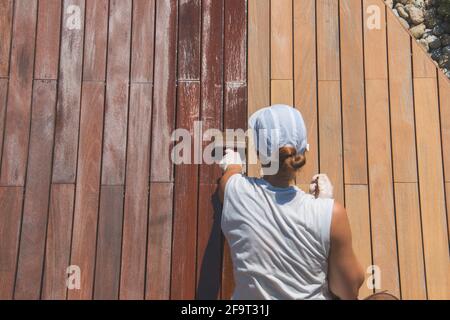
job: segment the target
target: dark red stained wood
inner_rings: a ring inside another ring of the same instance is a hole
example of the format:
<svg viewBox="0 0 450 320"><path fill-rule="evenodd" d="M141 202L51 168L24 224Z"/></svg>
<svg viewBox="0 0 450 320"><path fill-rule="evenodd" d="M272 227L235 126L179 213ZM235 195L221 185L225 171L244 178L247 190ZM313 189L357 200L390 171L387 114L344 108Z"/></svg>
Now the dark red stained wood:
<svg viewBox="0 0 450 320"><path fill-rule="evenodd" d="M106 73L106 57L107 47L108 25L108 8L109 10L108 0L86 1L86 17L85 34L83 72L83 80L89 80L104 81Z"/></svg>
<svg viewBox="0 0 450 320"><path fill-rule="evenodd" d="M201 24L201 7L200 0L179 0L178 41L178 80L200 80L200 54Z"/></svg>
<svg viewBox="0 0 450 320"><path fill-rule="evenodd" d="M221 293L221 299L225 300L229 300L233 294L234 288L234 283L233 266L228 244L224 239L223 260L222 282Z"/></svg>
<svg viewBox="0 0 450 320"><path fill-rule="evenodd" d="M94 299L101 300L111 300L118 299L119 295L120 268L121 252L122 229L123 209L123 202L124 186L102 186L101 191L99 217L95 273Z"/></svg>
<svg viewBox="0 0 450 320"><path fill-rule="evenodd" d="M133 32L132 39L132 53L131 76L131 82L153 82L153 76L154 45L155 35L155 0L135 0L133 3L133 24L132 28Z"/></svg>
<svg viewBox="0 0 450 320"><path fill-rule="evenodd" d="M170 299L171 260L172 256L171 250L172 246L172 225L173 183L150 183L150 203L149 212L148 235L147 269L146 278L146 286L145 299Z"/></svg>
<svg viewBox="0 0 450 320"><path fill-rule="evenodd" d="M146 253L147 248L148 204L149 172L152 96L152 84L132 84L130 94L130 108L128 138L126 181L125 210L122 251L122 263L120 293L120 299L143 299L145 291Z"/></svg>
<svg viewBox="0 0 450 320"><path fill-rule="evenodd" d="M15 3L13 33L13 37L11 53L11 62L7 114L7 122L5 128L0 185L6 185L23 186L25 181L25 172L27 157L27 148L29 139L33 70L35 36L37 9L37 0L17 0Z"/></svg>
<svg viewBox="0 0 450 320"><path fill-rule="evenodd" d="M154 108L153 117L152 143L151 166L151 182L173 182L173 165L170 159L171 141L171 135L175 125L176 69L177 35L177 0L157 0L156 9L156 33L155 52L154 93L153 104Z"/></svg>
<svg viewBox="0 0 450 320"><path fill-rule="evenodd" d="M59 79L57 110L55 145L53 165L53 183L75 183L77 163L77 156L79 124L81 85L83 55L84 15L84 0L70 0L64 2L63 13L63 23L61 39ZM66 13L69 5L76 5L80 7L81 21L81 30L69 30L67 27L67 19L71 16Z"/></svg>
<svg viewBox="0 0 450 320"><path fill-rule="evenodd" d="M83 85L83 92L81 112L81 120L78 163L78 175L77 179L73 231L72 241L71 264L79 266L81 270L81 286L80 290L70 290L67 296L71 299L92 299L95 258L97 226L100 178L104 99L104 84L99 82L85 82Z"/></svg>
<svg viewBox="0 0 450 320"><path fill-rule="evenodd" d="M128 0L112 0L110 6L108 56L105 120L103 155L102 180L102 185L123 185L125 177L126 145L127 131L128 104L130 61L131 24L132 10L132 1Z"/></svg>
<svg viewBox="0 0 450 320"><path fill-rule="evenodd" d="M9 57L11 41L12 20L13 10L13 0L0 0L0 77L7 77L9 72Z"/></svg>
<svg viewBox="0 0 450 320"><path fill-rule="evenodd" d="M5 121L6 108L7 98L8 80L6 79L0 79L0 158L1 160L2 153L3 147L2 149L3 141L3 135L4 131Z"/></svg>
<svg viewBox="0 0 450 320"><path fill-rule="evenodd" d="M61 12L61 0L40 0L38 8L38 19L35 64L36 64L34 74L35 79L57 79L58 73L59 50L60 34Z"/></svg>
<svg viewBox="0 0 450 320"><path fill-rule="evenodd" d="M23 191L23 187L0 187L0 264L0 299L4 300L13 298L14 284L20 232L20 227L22 207Z"/></svg>
<svg viewBox="0 0 450 320"><path fill-rule="evenodd" d="M66 283L67 276L66 269L69 265L71 241L72 223L74 203L75 188L73 184L54 184L51 188L50 202L48 220L45 257L45 261L42 291L42 299L49 300L62 300L66 299L67 290Z"/></svg>
<svg viewBox="0 0 450 320"><path fill-rule="evenodd" d="M34 85L30 142L25 197L22 221L21 236L14 299L39 299L40 295L44 255L48 213L51 172L51 164L53 147L56 99L56 80L35 80Z"/></svg>

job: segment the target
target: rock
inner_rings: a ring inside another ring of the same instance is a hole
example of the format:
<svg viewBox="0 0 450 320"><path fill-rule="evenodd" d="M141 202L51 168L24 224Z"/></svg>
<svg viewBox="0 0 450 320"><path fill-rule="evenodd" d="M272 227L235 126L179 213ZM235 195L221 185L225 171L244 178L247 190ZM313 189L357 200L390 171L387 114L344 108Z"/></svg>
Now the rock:
<svg viewBox="0 0 450 320"><path fill-rule="evenodd" d="M441 43L441 45L445 47L446 46L450 45L450 34L444 34L440 37Z"/></svg>
<svg viewBox="0 0 450 320"><path fill-rule="evenodd" d="M441 26L445 32L446 33L450 33L450 22L443 22L441 25Z"/></svg>
<svg viewBox="0 0 450 320"><path fill-rule="evenodd" d="M398 17L399 16L405 19L406 20L410 19L409 18L409 16L405 9L405 7L401 5L397 5L399 6L396 6L396 9L398 13Z"/></svg>
<svg viewBox="0 0 450 320"><path fill-rule="evenodd" d="M418 39L418 43L422 45L426 50L427 51L429 51L429 47L428 42L424 39L420 39L419 41Z"/></svg>
<svg viewBox="0 0 450 320"><path fill-rule="evenodd" d="M424 22L424 14L423 10L411 4L409 4L404 7L409 16L409 20L415 25L419 24L423 22Z"/></svg>
<svg viewBox="0 0 450 320"><path fill-rule="evenodd" d="M450 56L450 45L446 46L441 49L441 53L444 55L446 55Z"/></svg>
<svg viewBox="0 0 450 320"><path fill-rule="evenodd" d="M431 51L431 58L436 61L438 61L440 57L442 54L441 49L436 49Z"/></svg>
<svg viewBox="0 0 450 320"><path fill-rule="evenodd" d="M394 9L392 10L395 16L399 17L399 13L398 13L397 9Z"/></svg>
<svg viewBox="0 0 450 320"><path fill-rule="evenodd" d="M430 49L436 49L440 47L441 46L441 42L439 38L433 35L431 35L425 38L425 39L428 43Z"/></svg>
<svg viewBox="0 0 450 320"><path fill-rule="evenodd" d="M409 27L410 27L408 22L404 19L400 17L398 18L401 24L407 29L409 29Z"/></svg>
<svg viewBox="0 0 450 320"><path fill-rule="evenodd" d="M426 10L424 14L424 19L425 23L428 28L433 28L437 23L437 15L436 10L435 8L431 8L433 9Z"/></svg>
<svg viewBox="0 0 450 320"><path fill-rule="evenodd" d="M425 24L421 23L423 24L420 24L411 28L410 31L414 38L419 39L422 37L425 31Z"/></svg>
<svg viewBox="0 0 450 320"><path fill-rule="evenodd" d="M391 8L393 8L393 0L385 0L386 5Z"/></svg>
<svg viewBox="0 0 450 320"><path fill-rule="evenodd" d="M444 34L444 30L441 25L436 25L433 29L433 34L437 36L439 36L443 34Z"/></svg>
<svg viewBox="0 0 450 320"><path fill-rule="evenodd" d="M442 54L439 58L437 62L438 62L439 67L444 68L450 68L450 62L449 55Z"/></svg>

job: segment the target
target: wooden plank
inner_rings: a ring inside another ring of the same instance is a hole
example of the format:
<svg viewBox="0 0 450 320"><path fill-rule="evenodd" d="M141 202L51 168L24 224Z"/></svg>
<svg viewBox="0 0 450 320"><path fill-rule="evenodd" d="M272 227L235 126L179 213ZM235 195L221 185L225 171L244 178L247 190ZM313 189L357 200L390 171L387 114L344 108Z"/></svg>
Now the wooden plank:
<svg viewBox="0 0 450 320"><path fill-rule="evenodd" d="M27 175L27 183L22 220L21 235L14 298L19 299L35 300L40 298L41 286L45 248L45 243L48 215L50 186L51 182L51 164L53 148L57 81L37 80L34 83L31 131Z"/></svg>
<svg viewBox="0 0 450 320"><path fill-rule="evenodd" d="M368 287L367 282L370 275L367 271L373 265L372 260L372 256L370 230L370 219L369 198L369 194L367 185L345 185L345 199L350 225L352 231L353 245L354 250L357 257L364 270L366 279L359 291L359 297L364 298L373 293L373 290Z"/></svg>
<svg viewBox="0 0 450 320"><path fill-rule="evenodd" d="M439 72L438 80L439 82L439 96L440 100L439 104L440 108L441 133L442 139L443 157L444 165L444 174L446 182L450 182L450 81L446 79L444 74Z"/></svg>
<svg viewBox="0 0 450 320"><path fill-rule="evenodd" d="M413 300L421 300L426 299L426 287L421 227L421 223L418 187L417 183L395 183L395 198L396 206L397 232L399 255L399 262L402 299Z"/></svg>
<svg viewBox="0 0 450 320"><path fill-rule="evenodd" d="M272 105L277 104L287 104L285 105L293 106L294 102L293 91L293 81L291 80L272 80L271 83L271 103Z"/></svg>
<svg viewBox="0 0 450 320"><path fill-rule="evenodd" d="M341 78L343 134L344 166L344 182L350 184L367 184L367 165L365 112L363 44L361 18L361 0L339 1L341 52Z"/></svg>
<svg viewBox="0 0 450 320"><path fill-rule="evenodd" d="M50 202L47 231L44 272L43 276L42 299L49 300L62 300L66 299L67 292L66 281L67 277L66 270L70 263L70 255L71 237L74 202L75 188L73 184L53 184L51 188Z"/></svg>
<svg viewBox="0 0 450 320"><path fill-rule="evenodd" d="M448 231L446 227L446 215L444 194L441 140L439 126L439 118L437 84L435 79L417 78L414 82L416 125L419 182L420 190L420 203L421 207L423 236L427 282L428 299L449 299L450 275L448 271L449 262L448 247Z"/></svg>
<svg viewBox="0 0 450 320"><path fill-rule="evenodd" d="M135 0L133 3L133 11L132 28L133 32L132 37L132 52L131 75L131 82L153 82L153 70L155 31L155 0Z"/></svg>
<svg viewBox="0 0 450 320"><path fill-rule="evenodd" d="M96 259L95 272L94 299L99 300L114 300L119 298L119 292L120 278L122 233L124 186L102 186L101 190L98 229Z"/></svg>
<svg viewBox="0 0 450 320"><path fill-rule="evenodd" d="M132 2L129 0L114 0L110 2L110 9L108 43L107 84L106 91L105 121L102 166L102 185L123 185L125 180L127 125L129 92L130 60L131 27L132 9Z"/></svg>
<svg viewBox="0 0 450 320"><path fill-rule="evenodd" d="M318 80L340 80L339 48L339 29L338 0L317 0L316 5L317 52L317 60Z"/></svg>
<svg viewBox="0 0 450 320"><path fill-rule="evenodd" d="M57 79L58 75L59 50L60 38L61 8L61 1L57 0L45 0L39 1L38 10L38 17L35 64L34 77L37 79Z"/></svg>
<svg viewBox="0 0 450 320"><path fill-rule="evenodd" d="M0 160L2 156L3 146L3 139L5 123L6 108L7 104L8 80L6 79L0 79Z"/></svg>
<svg viewBox="0 0 450 320"><path fill-rule="evenodd" d="M388 91L388 84L386 80L367 80L366 84L368 155L369 179L373 256L374 264L380 268L382 278L381 283L381 290L389 290L390 293L399 296L400 294L396 236L396 224L394 208L393 182L392 171Z"/></svg>
<svg viewBox="0 0 450 320"><path fill-rule="evenodd" d="M9 300L13 298L14 285L18 250L19 243L23 193L24 189L21 187L0 187L0 202L3 206L0 206L0 283L2 284L0 287L0 299L5 300Z"/></svg>
<svg viewBox="0 0 450 320"><path fill-rule="evenodd" d="M311 177L319 171L319 156L317 112L317 72L316 68L317 64L316 53L316 30L315 1L311 0L305 1L294 0L294 100L294 106L301 112L307 127L307 135L310 146L310 150L307 154L307 162L297 175L296 180L298 184L309 184Z"/></svg>
<svg viewBox="0 0 450 320"><path fill-rule="evenodd" d="M33 70L35 36L37 13L37 1L19 0L15 2L13 33L11 56L10 77L9 82L7 112L6 116L8 120L5 127L0 184L5 185L23 186L25 182L26 167L30 125Z"/></svg>
<svg viewBox="0 0 450 320"><path fill-rule="evenodd" d="M320 156L320 172L327 174L334 186L334 195L336 200L344 203L343 161L342 140L341 108L340 103L340 85L339 81L319 81L318 86L318 91L319 97L318 101L319 107L319 134L320 148L319 152Z"/></svg>
<svg viewBox="0 0 450 320"><path fill-rule="evenodd" d="M150 197L148 233L146 287L146 299L158 300L170 298L171 265L172 251L171 253L172 243L172 227L173 183L150 183Z"/></svg>
<svg viewBox="0 0 450 320"><path fill-rule="evenodd" d="M410 37L408 33L405 32L398 19L389 9L387 14L388 32L388 40L389 80L389 87L391 110L392 148L394 176L394 182L417 182L416 144L415 139L414 110L412 84L412 75Z"/></svg>
<svg viewBox="0 0 450 320"><path fill-rule="evenodd" d="M152 144L157 152L152 151L151 156L151 181L160 182L169 182L173 181L173 165L170 159L171 141L171 135L175 125L176 88L175 87L176 78L177 26L177 0L172 0L168 1L162 0L157 0L156 21L155 52L154 92L153 103L154 107L153 116L154 118L153 123Z"/></svg>
<svg viewBox="0 0 450 320"><path fill-rule="evenodd" d="M445 186L446 193L446 197L447 215L447 220L448 236L450 237L450 202L450 183L446 183Z"/></svg>
<svg viewBox="0 0 450 320"><path fill-rule="evenodd" d="M108 30L108 20L109 4L107 0L86 1L86 14L84 47L83 76L83 80L100 81L104 81L106 74L106 60L107 52Z"/></svg>
<svg viewBox="0 0 450 320"><path fill-rule="evenodd" d="M436 78L436 67L433 61L425 50L420 44L413 40L412 43L413 68L414 78Z"/></svg>
<svg viewBox="0 0 450 320"><path fill-rule="evenodd" d="M11 36L13 13L13 0L1 0L0 3L0 77L8 77L9 73L10 52L11 42Z"/></svg>
<svg viewBox="0 0 450 320"><path fill-rule="evenodd" d="M221 285L222 283L221 292L221 300L230 300L234 291L235 284L234 281L233 266L229 246L226 240L224 239L222 263L223 263L222 278Z"/></svg>
<svg viewBox="0 0 450 320"><path fill-rule="evenodd" d="M81 285L79 290L69 290L68 295L69 299L91 299L94 285L94 273L98 215L100 184L101 155L104 101L104 84L99 82L85 82L83 85L83 91L81 112L80 143L78 162L76 191L74 215L71 258L71 265L76 265L80 267L81 273Z"/></svg>
<svg viewBox="0 0 450 320"><path fill-rule="evenodd" d="M293 36L292 38L293 30L293 5L292 0L271 0L270 15L271 31L270 29L271 41L271 79L293 79Z"/></svg>
<svg viewBox="0 0 450 320"><path fill-rule="evenodd" d="M130 107L128 139L126 181L125 210L122 249L122 261L120 295L120 299L143 299L145 290L145 272L146 268L145 264L147 244L147 225L149 174L150 143L152 101L152 88L151 84L133 84L131 87L130 98Z"/></svg>
<svg viewBox="0 0 450 320"><path fill-rule="evenodd" d="M178 80L200 80L200 62L201 18L201 7L200 0L180 0L179 3L178 34Z"/></svg>
<svg viewBox="0 0 450 320"><path fill-rule="evenodd" d="M78 140L80 107L83 52L84 24L84 0L65 0L63 8L64 15L61 39L59 81L56 125L55 146L53 164L53 176L52 181L55 183L75 183L77 163ZM70 22L71 17L69 7L74 6L70 8L79 8L81 29L72 28Z"/></svg>

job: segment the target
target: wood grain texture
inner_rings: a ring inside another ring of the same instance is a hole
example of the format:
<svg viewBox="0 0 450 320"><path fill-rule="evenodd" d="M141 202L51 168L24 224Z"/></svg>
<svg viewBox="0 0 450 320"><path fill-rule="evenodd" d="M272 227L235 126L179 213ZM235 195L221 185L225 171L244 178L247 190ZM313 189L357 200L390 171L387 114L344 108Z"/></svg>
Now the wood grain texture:
<svg viewBox="0 0 450 320"><path fill-rule="evenodd" d="M280 104L285 104L291 106L294 104L293 80L271 80L271 105Z"/></svg>
<svg viewBox="0 0 450 320"><path fill-rule="evenodd" d="M420 44L419 45L416 41L412 41L412 48L413 66L413 70L414 78L436 78L436 67L434 63L430 58L424 48L422 48Z"/></svg>
<svg viewBox="0 0 450 320"><path fill-rule="evenodd" d="M3 142L4 128L6 124L5 121L7 102L8 84L8 80L6 79L0 79L0 160L1 158L3 149L2 146L3 146Z"/></svg>
<svg viewBox="0 0 450 320"><path fill-rule="evenodd" d="M271 40L271 79L293 79L293 40L292 36L293 22L292 23L293 15L293 4L292 0L271 0L270 14L271 32L270 30Z"/></svg>
<svg viewBox="0 0 450 320"><path fill-rule="evenodd" d="M200 80L200 58L201 24L201 0L179 0L179 7L178 32L178 80Z"/></svg>
<svg viewBox="0 0 450 320"><path fill-rule="evenodd" d="M450 182L450 82L445 78L444 74L439 72L439 98L440 116L441 126L442 146L444 166L444 173L446 182Z"/></svg>
<svg viewBox="0 0 450 320"><path fill-rule="evenodd" d="M13 0L1 0L0 3L0 77L7 77L9 74L9 68L10 56L12 28L13 12Z"/></svg>

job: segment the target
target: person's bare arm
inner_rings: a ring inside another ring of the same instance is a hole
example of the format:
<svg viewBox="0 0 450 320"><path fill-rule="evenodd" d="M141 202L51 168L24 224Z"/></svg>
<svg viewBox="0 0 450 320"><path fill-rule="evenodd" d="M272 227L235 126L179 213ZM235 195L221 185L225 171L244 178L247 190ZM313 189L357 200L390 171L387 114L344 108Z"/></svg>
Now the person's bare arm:
<svg viewBox="0 0 450 320"><path fill-rule="evenodd" d="M242 165L232 164L227 167L227 168L224 172L224 173L219 182L219 197L221 202L223 203L226 184L231 177L232 176L236 174L241 174L242 172Z"/></svg>
<svg viewBox="0 0 450 320"><path fill-rule="evenodd" d="M341 299L357 299L360 288L364 281L364 273L354 253L352 246L352 237L349 222L345 208L340 204L335 202L333 210L330 239L331 243L329 257L329 267L328 274L329 288L333 294L337 296Z"/></svg>

